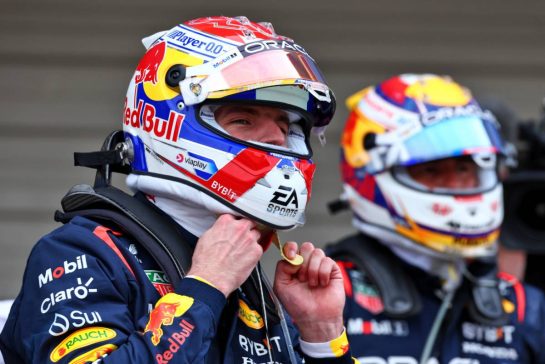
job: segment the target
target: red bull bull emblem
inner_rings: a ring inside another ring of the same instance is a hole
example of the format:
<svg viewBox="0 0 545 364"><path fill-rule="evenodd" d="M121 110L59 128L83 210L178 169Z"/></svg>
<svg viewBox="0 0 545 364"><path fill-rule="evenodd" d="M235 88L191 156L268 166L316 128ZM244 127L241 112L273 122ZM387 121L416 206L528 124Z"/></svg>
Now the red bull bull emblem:
<svg viewBox="0 0 545 364"><path fill-rule="evenodd" d="M164 58L166 47L166 42L161 42L156 45L150 48L143 57L138 65L136 69L135 82L137 84L144 82L151 82L156 85L158 79L157 75L159 67Z"/></svg>
<svg viewBox="0 0 545 364"><path fill-rule="evenodd" d="M163 335L163 331L162 327L165 325L172 325L175 317L180 317L191 307L194 301L193 298L179 295L173 293L169 293L161 298L156 304L154 309L150 312L149 320L145 328L145 333L150 332L152 333L151 340L156 347L158 345Z"/></svg>

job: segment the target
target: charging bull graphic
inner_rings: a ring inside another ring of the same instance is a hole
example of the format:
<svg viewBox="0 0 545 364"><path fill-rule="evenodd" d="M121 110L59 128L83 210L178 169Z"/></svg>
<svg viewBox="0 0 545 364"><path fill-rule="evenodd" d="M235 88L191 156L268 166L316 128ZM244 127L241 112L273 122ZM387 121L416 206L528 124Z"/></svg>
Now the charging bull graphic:
<svg viewBox="0 0 545 364"><path fill-rule="evenodd" d="M172 325L175 317L179 317L182 315L192 306L194 299L190 297L178 295L173 293L169 293L161 298L156 304L155 307L150 314L149 320L145 328L145 333L150 332L152 333L151 340L156 347L158 345L163 334L162 325Z"/></svg>
<svg viewBox="0 0 545 364"><path fill-rule="evenodd" d="M149 49L149 50L144 56L137 67L136 71L137 75L135 79L135 83L138 84L142 82L151 82L154 84L156 84L158 80L157 75L160 65L163 60L165 54L166 44L165 42L161 42Z"/></svg>

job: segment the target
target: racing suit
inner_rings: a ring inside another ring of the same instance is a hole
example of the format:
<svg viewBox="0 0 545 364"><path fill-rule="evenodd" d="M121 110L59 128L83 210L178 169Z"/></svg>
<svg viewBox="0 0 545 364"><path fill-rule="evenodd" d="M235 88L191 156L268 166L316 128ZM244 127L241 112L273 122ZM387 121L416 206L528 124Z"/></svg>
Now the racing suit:
<svg viewBox="0 0 545 364"><path fill-rule="evenodd" d="M443 322L431 353L431 357L425 364L480 364L545 363L545 303L543 294L534 287L523 285L511 277L500 273L499 285L503 308L508 315L507 323L497 326L478 323L469 312L469 305L471 286L469 279L465 278L458 289ZM443 295L439 278L433 276L401 259L392 253L393 263L402 267L406 275L413 281L421 301L421 308L418 313L404 317L393 318L384 314L384 306L377 285L370 279L370 275L347 259L338 262L344 277L347 300L344 315L352 353L363 364L419 364L424 346L442 301ZM354 239L354 235L344 240Z"/></svg>
<svg viewBox="0 0 545 364"><path fill-rule="evenodd" d="M266 323L259 310L251 305L242 289L237 290L226 300L220 291L197 277L185 277L176 287L172 287L151 256L128 236L81 216L77 216L63 226L42 238L33 249L27 263L22 289L15 302L0 339L1 350L7 363L88 363L97 361L107 363L209 363L214 351L214 363L259 364L290 363L286 339L282 332L288 331L295 348L296 362L317 363L352 363L345 336L329 343L340 347L336 357L318 359L305 356L300 349L297 331L288 318L288 329L283 331L280 324L270 325L266 331ZM184 230L188 242L196 244L197 238Z"/></svg>

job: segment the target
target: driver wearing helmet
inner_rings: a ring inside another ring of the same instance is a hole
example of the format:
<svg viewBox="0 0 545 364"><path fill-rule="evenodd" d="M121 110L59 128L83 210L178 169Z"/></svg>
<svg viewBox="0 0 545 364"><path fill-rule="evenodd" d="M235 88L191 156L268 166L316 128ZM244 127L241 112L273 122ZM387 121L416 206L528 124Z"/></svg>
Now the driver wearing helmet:
<svg viewBox="0 0 545 364"><path fill-rule="evenodd" d="M269 23L251 23L247 18L210 17L191 20L142 40L147 49L130 82L124 104L122 149L116 149L130 168L127 184L136 194L127 201L138 200L176 230L181 238L176 244L188 244L193 251L189 271L174 285L152 252L163 251L147 247L139 233L124 230L121 219L97 219L79 215L67 220L65 225L42 238L33 249L27 265L22 288L1 336L1 347L6 363L85 363L89 362L144 363L303 363L352 363L342 318L344 303L342 276L337 264L312 244L290 242L280 246L285 259L300 265L279 261L272 288L258 263L271 241L277 241L276 230L287 230L303 224L305 209L309 201L314 168L309 140L312 132L321 137L335 110L335 100L311 56L293 40L276 34ZM76 186L72 197L90 190ZM110 216L90 203L93 213ZM71 204L63 204L66 213Z"/></svg>
<svg viewBox="0 0 545 364"><path fill-rule="evenodd" d="M542 294L533 288L522 285L512 277L497 272L495 260L497 239L503 216L502 186L498 178L498 167L505 155L504 144L498 133L496 120L475 101L470 92L449 78L428 74L403 74L366 88L347 99L350 112L342 135L341 168L344 191L340 203L331 206L349 206L353 213L353 225L359 232L329 246L325 251L337 260L343 272L347 300L344 315L353 354L366 364L401 363L473 363L545 363L545 306Z"/></svg>

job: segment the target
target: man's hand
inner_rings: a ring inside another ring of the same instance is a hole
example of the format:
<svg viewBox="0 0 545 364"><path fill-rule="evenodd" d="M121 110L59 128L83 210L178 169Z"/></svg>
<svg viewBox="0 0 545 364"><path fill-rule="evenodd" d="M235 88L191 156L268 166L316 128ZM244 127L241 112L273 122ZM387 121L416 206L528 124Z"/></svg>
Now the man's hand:
<svg viewBox="0 0 545 364"><path fill-rule="evenodd" d="M338 265L330 258L326 257L323 250L316 248L309 242L302 244L299 253L304 257L304 263L299 266L294 266L285 261L279 261L277 265L274 283L275 292L299 329L302 339L309 342L325 342L330 341L340 336L343 330L343 312L345 300L345 296L342 275ZM284 245L284 254L289 258L293 258L297 252L297 244L292 241Z"/></svg>
<svg viewBox="0 0 545 364"><path fill-rule="evenodd" d="M212 227L203 234L199 239L193 255L191 268L187 275L196 275L210 282L223 293L226 297L243 283L249 276L263 254L263 248L257 243L261 235L254 222L244 218L237 218L227 213L219 217Z"/></svg>

